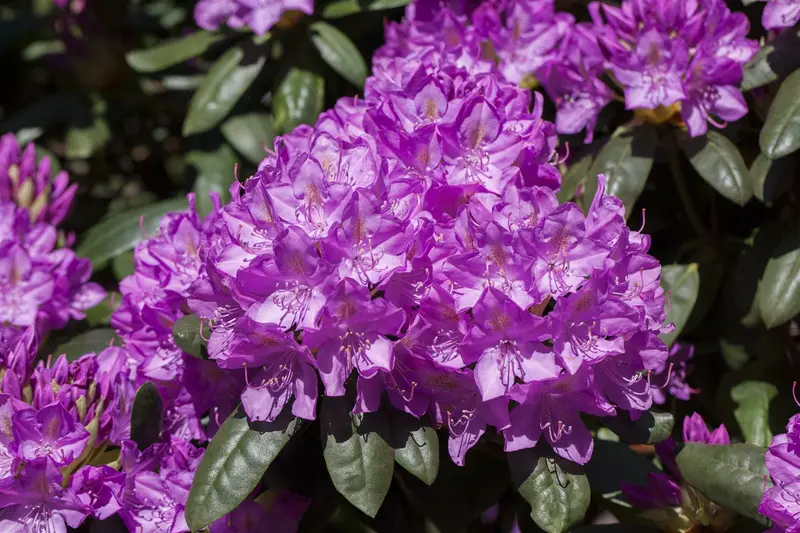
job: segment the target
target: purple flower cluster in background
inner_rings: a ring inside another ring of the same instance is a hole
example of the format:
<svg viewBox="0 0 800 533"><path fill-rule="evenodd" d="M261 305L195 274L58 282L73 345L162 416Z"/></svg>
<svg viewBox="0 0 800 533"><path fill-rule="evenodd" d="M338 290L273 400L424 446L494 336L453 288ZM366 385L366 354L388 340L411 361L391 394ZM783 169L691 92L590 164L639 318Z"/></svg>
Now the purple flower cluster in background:
<svg viewBox="0 0 800 533"><path fill-rule="evenodd" d="M502 433L507 451L531 448L543 437L560 456L584 464L592 454L593 440L578 413L611 416L622 410L639 413L652 405L650 372L663 368L668 352L659 338L665 317L659 263L647 253L649 238L626 227L622 202L604 194L604 177L586 216L576 204L560 204L554 195L559 186L554 125L541 119L542 98L507 82L482 55L478 40L463 38L466 28L458 15L437 17L436 27L444 27L450 38L435 38L407 53L403 49L416 25L389 27L389 44L377 54L363 100L343 98L312 127L303 126L275 141L275 150L245 184L232 186L233 201L223 208L203 253L206 267L189 291L189 307L212 325L208 354L222 368L245 373L246 385L240 401L251 420L273 420L288 406L297 417L315 419L319 376L326 396L341 396L353 390L355 414L378 410L384 392L392 406L419 418L427 413L437 426L450 429L449 455L459 464L490 426Z"/></svg>
<svg viewBox="0 0 800 533"><path fill-rule="evenodd" d="M195 21L199 27L208 30L214 30L223 24L236 29L248 27L257 35L264 35L278 22L283 14L288 11L296 11L311 15L314 9L313 0L201 0L195 5L194 15Z"/></svg>
<svg viewBox="0 0 800 533"><path fill-rule="evenodd" d="M762 24L766 29L775 30L783 29L793 27L800 19L800 0L763 0L767 2L762 15Z"/></svg>
<svg viewBox="0 0 800 533"><path fill-rule="evenodd" d="M38 159L32 143L22 150L12 133L0 136L0 335L7 344L26 327L35 326L39 334L64 327L70 319L84 319L84 311L98 304L105 296L105 291L97 284L88 281L92 273L89 260L77 258L70 247L75 237L61 232L56 226L67 216L78 185L70 185L66 172L60 172L53 177L49 157Z"/></svg>
<svg viewBox="0 0 800 533"><path fill-rule="evenodd" d="M785 433L774 436L766 455L766 466L775 485L766 491L758 509L759 513L772 520L773 526L769 531L777 533L783 532L796 533L800 530L800 413L790 418Z"/></svg>
<svg viewBox="0 0 800 533"><path fill-rule="evenodd" d="M620 7L595 2L589 5L592 22L575 22L571 15L554 12L553 0L513 0L507 2L485 3L476 8L424 1L409 5L404 23L390 26L384 53L394 58L423 56L443 42L442 52L452 61L473 62L478 58L489 60L488 68L495 68L509 83L540 81L557 106L556 128L559 133L574 134L585 129L590 143L599 113L612 99L624 100L627 109L638 110L640 119L660 123L671 120L683 123L691 136L704 135L709 123L722 127L724 122L738 120L747 112L747 106L738 88L744 64L759 50L757 43L746 38L750 26L743 13L731 13L723 0L682 1L664 0L649 3L642 0L624 0ZM789 3L775 1L767 9L790 8Z"/></svg>

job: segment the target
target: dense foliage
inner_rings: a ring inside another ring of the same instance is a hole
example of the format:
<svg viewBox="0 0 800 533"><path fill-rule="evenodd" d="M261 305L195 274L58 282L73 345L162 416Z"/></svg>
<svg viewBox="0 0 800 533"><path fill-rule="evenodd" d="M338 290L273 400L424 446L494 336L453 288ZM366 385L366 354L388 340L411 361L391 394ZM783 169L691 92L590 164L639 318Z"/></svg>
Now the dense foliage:
<svg viewBox="0 0 800 533"><path fill-rule="evenodd" d="M0 7L0 136L0 532L441 532L497 532L656 529L668 533L800 532L800 217L796 164L800 146L800 0L501 0L497 1L369 0L16 0Z"/></svg>

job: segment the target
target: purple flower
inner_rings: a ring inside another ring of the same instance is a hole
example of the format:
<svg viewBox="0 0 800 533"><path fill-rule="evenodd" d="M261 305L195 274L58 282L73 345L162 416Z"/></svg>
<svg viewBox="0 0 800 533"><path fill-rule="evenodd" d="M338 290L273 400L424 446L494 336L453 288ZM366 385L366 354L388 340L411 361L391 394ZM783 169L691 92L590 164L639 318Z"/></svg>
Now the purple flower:
<svg viewBox="0 0 800 533"><path fill-rule="evenodd" d="M309 15L313 13L313 0L200 0L195 7L194 15L197 25L208 30L214 30L224 23L233 28L240 28L247 26L258 35L264 35L278 22L284 12L295 10Z"/></svg>
<svg viewBox="0 0 800 533"><path fill-rule="evenodd" d="M765 492L758 510L762 514L773 521L773 531L785 531L793 533L800 530L800 414L790 418L786 433L775 436L766 455L766 466L775 485Z"/></svg>
<svg viewBox="0 0 800 533"><path fill-rule="evenodd" d="M12 420L12 428L14 440L11 448L20 459L30 461L41 458L47 458L57 466L64 466L80 455L89 440L90 436L84 427L76 423L71 415L59 404L51 404L36 412L32 410L24 410L17 412Z"/></svg>
<svg viewBox="0 0 800 533"><path fill-rule="evenodd" d="M762 24L767 30L790 28L794 26L800 19L800 2L797 0L764 0L768 2L764 9L762 17Z"/></svg>

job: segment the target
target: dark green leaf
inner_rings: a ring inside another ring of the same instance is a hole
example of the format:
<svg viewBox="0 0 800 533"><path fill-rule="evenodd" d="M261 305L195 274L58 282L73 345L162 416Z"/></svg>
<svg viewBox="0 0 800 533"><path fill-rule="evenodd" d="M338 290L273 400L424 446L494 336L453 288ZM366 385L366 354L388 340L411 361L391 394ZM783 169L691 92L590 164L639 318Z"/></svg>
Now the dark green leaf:
<svg viewBox="0 0 800 533"><path fill-rule="evenodd" d="M794 181L796 166L796 158L792 156L772 161L763 154L759 154L753 162L750 168L751 182L753 193L758 200L768 205L789 189Z"/></svg>
<svg viewBox="0 0 800 533"><path fill-rule="evenodd" d="M741 91L746 91L769 84L785 77L800 66L800 56L796 52L800 44L800 32L796 29L785 31L773 39L758 52L754 58L745 65L741 87Z"/></svg>
<svg viewBox="0 0 800 533"><path fill-rule="evenodd" d="M187 354L197 358L204 358L203 348L208 344L203 340L203 336L209 334L208 326L203 323L204 335L200 333L202 320L196 315L185 315L176 321L173 326L173 337L176 345Z"/></svg>
<svg viewBox="0 0 800 533"><path fill-rule="evenodd" d="M111 316L121 302L121 295L117 292L113 291L108 293L108 294L104 300L94 307L85 311L87 323L92 327L108 325L110 321Z"/></svg>
<svg viewBox="0 0 800 533"><path fill-rule="evenodd" d="M669 413L648 411L644 413L635 421L631 420L626 412L613 417L603 417L599 420L615 433L624 441L631 444L655 444L666 440L671 434L674 424L674 417Z"/></svg>
<svg viewBox="0 0 800 533"><path fill-rule="evenodd" d="M566 202L572 200L578 187L589 177L589 173L594 159L594 153L590 152L571 164L564 175L561 183L561 187L557 195L560 202Z"/></svg>
<svg viewBox="0 0 800 533"><path fill-rule="evenodd" d="M129 250L114 257L111 262L111 268L117 280L121 281L126 277L134 273L134 255L132 250Z"/></svg>
<svg viewBox="0 0 800 533"><path fill-rule="evenodd" d="M394 461L394 450L378 433L368 431L365 419L379 417L381 413L372 413L363 417L351 414L344 398L328 397L322 404L320 417L322 434L324 444L323 453L328 472L338 492L357 508L372 518L376 515L391 485Z"/></svg>
<svg viewBox="0 0 800 533"><path fill-rule="evenodd" d="M590 489L588 480L579 465L557 458L538 453L538 450L529 449L508 454L508 458L512 480L519 493L531 506L531 517L538 526L548 533L561 533L584 518L590 502Z"/></svg>
<svg viewBox="0 0 800 533"><path fill-rule="evenodd" d="M237 158L230 146L223 144L215 152L206 152L194 151L186 154L186 162L196 168L198 174L193 189L196 195L197 208L200 215L204 216L211 212L213 207L209 193L215 192L220 195L223 205L229 200L229 188L235 177L234 171Z"/></svg>
<svg viewBox="0 0 800 533"><path fill-rule="evenodd" d="M285 409L274 422L249 422L243 410L239 409L228 418L210 442L197 469L188 498L185 513L187 523L192 531L199 531L236 508L253 490L269 466L300 426L300 420L293 417L290 409Z"/></svg>
<svg viewBox="0 0 800 533"><path fill-rule="evenodd" d="M87 126L74 126L67 131L65 139L65 152L64 154L67 159L86 159L105 146L105 144L111 139L111 134L107 120L102 116L94 116L91 124Z"/></svg>
<svg viewBox="0 0 800 533"><path fill-rule="evenodd" d="M666 323L674 323L675 328L673 332L662 335L661 339L670 346L675 341L688 321L696 302L700 286L700 278L697 264L692 263L688 265L667 265L662 268L662 279L661 284L665 292L669 291L669 295L665 304L667 311Z"/></svg>
<svg viewBox="0 0 800 533"><path fill-rule="evenodd" d="M752 195L752 191L749 185L749 172L742 156L734 144L725 136L715 131L710 131L703 137L688 137L681 140L681 146L698 174L721 194L738 205L745 205Z"/></svg>
<svg viewBox="0 0 800 533"><path fill-rule="evenodd" d="M687 443L683 449L677 456L677 464L685 480L712 501L726 508L765 524L767 519L759 515L757 510L768 481L769 475L765 465L765 449L749 444L735 444L724 446Z"/></svg>
<svg viewBox="0 0 800 533"><path fill-rule="evenodd" d="M773 436L769 427L769 405L772 399L778 395L778 389L772 384L767 382L751 381L745 381L731 388L731 397L738 405L734 412L737 421L747 442L754 445L764 447L769 446Z"/></svg>
<svg viewBox="0 0 800 533"><path fill-rule="evenodd" d="M98 328L75 336L65 343L61 344L52 352L54 356L66 355L68 361L73 361L88 353L98 353L113 344L120 346L121 342L112 328Z"/></svg>
<svg viewBox="0 0 800 533"><path fill-rule="evenodd" d="M160 440L162 424L163 402L155 385L148 381L141 386L137 391L132 405L130 431L130 438L136 443L139 450L143 451Z"/></svg>
<svg viewBox="0 0 800 533"><path fill-rule="evenodd" d="M126 55L127 62L134 70L144 73L156 72L184 62L189 59L200 55L205 52L208 48L223 38L222 34L216 32L198 31L184 37L168 40L148 49L138 50L133 50Z"/></svg>
<svg viewBox="0 0 800 533"><path fill-rule="evenodd" d="M406 6L411 0L376 0L365 6L358 0L337 0L326 5L323 11L323 17L330 19L334 19L343 17L365 11L378 11L391 9Z"/></svg>
<svg viewBox="0 0 800 533"><path fill-rule="evenodd" d="M266 56L246 57L244 49L240 46L233 46L224 53L212 66L190 101L188 113L183 125L183 135L187 136L207 131L215 126L228 115L240 98L255 80L266 61Z"/></svg>
<svg viewBox="0 0 800 533"><path fill-rule="evenodd" d="M420 420L406 413L391 408L389 412L391 420L393 438L391 444L394 448L395 461L409 472L428 485L432 485L438 475L439 465L439 440L436 431L432 428L423 424Z"/></svg>
<svg viewBox="0 0 800 533"><path fill-rule="evenodd" d="M759 137L759 142L762 152L772 160L786 156L800 148L800 68L783 81L771 105Z"/></svg>
<svg viewBox="0 0 800 533"><path fill-rule="evenodd" d="M342 32L335 27L323 21L319 21L311 24L312 36L312 41L327 64L343 77L358 87L363 87L368 72L368 68L360 52L353 42Z"/></svg>
<svg viewBox="0 0 800 533"><path fill-rule="evenodd" d="M756 297L760 314L768 328L777 327L787 322L800 312L800 230L795 228L790 234L785 237L771 255L759 284Z"/></svg>
<svg viewBox="0 0 800 533"><path fill-rule="evenodd" d="M71 121L89 111L86 101L75 94L69 93L51 93L19 111L0 124L0 131L7 131L16 132L25 128L46 128L54 124Z"/></svg>
<svg viewBox="0 0 800 533"><path fill-rule="evenodd" d="M108 261L129 250L133 249L138 242L147 237L142 232L142 227L149 233L154 232L158 227L161 217L168 212L179 211L186 209L187 203L185 198L176 198L123 212L105 219L88 230L84 235L76 251L79 256L90 259L94 270L98 271L107 265Z"/></svg>
<svg viewBox="0 0 800 533"><path fill-rule="evenodd" d="M587 179L584 197L584 206L589 206L597 190L596 175L605 174L607 178L606 194L619 197L625 206L627 217L632 211L633 207L643 190L653 164L653 160L658 139L656 131L649 126L640 126L631 130L619 129L600 151L593 163Z"/></svg>
<svg viewBox="0 0 800 533"><path fill-rule="evenodd" d="M276 89L273 104L275 129L280 133L285 133L290 131L300 124L313 124L322 110L324 98L324 79L316 73L296 68L291 68Z"/></svg>
<svg viewBox="0 0 800 533"><path fill-rule="evenodd" d="M271 115L264 113L250 113L229 118L221 127L221 131L225 138L233 147L250 161L256 164L260 163L266 156L265 148L272 149L273 140L275 136Z"/></svg>

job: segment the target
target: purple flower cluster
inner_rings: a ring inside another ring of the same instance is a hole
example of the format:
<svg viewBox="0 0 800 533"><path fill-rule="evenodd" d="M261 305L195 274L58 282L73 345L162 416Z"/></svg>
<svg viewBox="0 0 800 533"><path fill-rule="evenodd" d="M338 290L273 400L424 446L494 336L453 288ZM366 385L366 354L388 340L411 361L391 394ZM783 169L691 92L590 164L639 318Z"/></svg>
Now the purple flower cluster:
<svg viewBox="0 0 800 533"><path fill-rule="evenodd" d="M207 30L214 30L223 24L236 29L248 27L257 35L264 35L279 21L285 12L294 11L304 13L309 15L313 13L313 0L201 0L195 5L194 16L197 26Z"/></svg>
<svg viewBox="0 0 800 533"><path fill-rule="evenodd" d="M769 531L777 533L783 532L796 533L800 530L800 413L790 419L786 429L786 433L775 436L766 454L766 464L774 485L765 492L758 510L763 515L773 521L773 528Z"/></svg>
<svg viewBox="0 0 800 533"><path fill-rule="evenodd" d="M428 414L437 426L450 429L449 454L459 465L490 425L503 434L508 451L532 447L543 437L562 457L584 464L592 454L593 440L578 413L611 416L622 410L638 413L651 407L650 372L661 368L669 353L659 338L665 317L659 262L647 254L649 238L626 227L622 202L605 194L605 178L600 175L597 195L585 215L576 204L559 204L555 127L541 118L542 99L505 81L479 53L478 41L458 40L465 27L456 16L436 20L456 37L430 40L426 47L401 58L402 38L394 39L377 57L362 100L342 99L312 127L302 126L275 142L274 151L243 186L236 182L204 250L205 268L190 290L189 307L212 325L208 354L221 368L245 372L246 384L240 401L251 420L274 420L288 404L296 417L315 419L319 378L328 397L354 392L354 413L377 411L384 393L394 407L418 417Z"/></svg>
<svg viewBox="0 0 800 533"><path fill-rule="evenodd" d="M758 50L757 43L746 38L750 26L744 13L731 13L723 0L662 0L648 3L643 0L624 0L620 7L594 2L588 7L592 22L578 23L568 14L553 12L553 0L514 0L453 7L428 0L422 0L408 6L406 22L390 26L383 55L397 59L443 53L452 61L469 62L484 59L510 83L541 83L557 106L556 128L559 133L574 134L585 129L590 143L599 113L613 99L624 99L627 109L636 110L639 119L659 123L670 121L683 123L691 136L704 135L709 123L720 126L722 121L736 121L747 113L747 105L737 87L742 77L743 66Z"/></svg>
<svg viewBox="0 0 800 533"><path fill-rule="evenodd" d="M0 325L0 334L7 344L26 327L35 326L40 333L64 327L69 320L85 318L84 311L98 304L105 296L105 292L98 284L87 282L91 275L91 265L89 260L78 258L69 247L74 240L73 236L60 233L56 226L68 215L78 185L70 185L65 171L52 176L50 158L44 157L38 162L34 146L30 143L23 151L12 134L0 136Z"/></svg>
<svg viewBox="0 0 800 533"><path fill-rule="evenodd" d="M149 381L155 384L164 403L164 432L177 439L205 441L217 423L204 430L200 418L211 411L213 421L224 419L236 406L235 397L242 387L241 377L232 372L220 372L215 363L190 356L177 347L172 336L173 324L187 312L186 299L190 285L204 274L203 255L208 248L209 229L218 217L219 199L215 197L215 211L204 220L195 212L194 195L189 195L189 211L168 214L162 219L157 234L137 244L134 256L134 273L120 282L122 302L112 316L111 322L124 342L133 383L136 388Z"/></svg>

